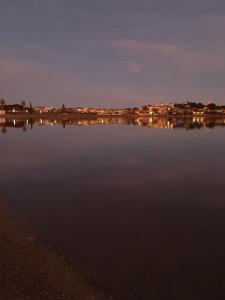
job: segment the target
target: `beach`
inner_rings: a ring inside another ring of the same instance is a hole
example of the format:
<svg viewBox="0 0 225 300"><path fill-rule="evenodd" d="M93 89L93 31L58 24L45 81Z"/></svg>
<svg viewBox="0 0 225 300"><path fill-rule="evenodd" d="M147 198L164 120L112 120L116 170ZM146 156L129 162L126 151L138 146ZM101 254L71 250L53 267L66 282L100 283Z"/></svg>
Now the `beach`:
<svg viewBox="0 0 225 300"><path fill-rule="evenodd" d="M92 299L96 300L107 299L111 299L101 293L94 288L88 285L76 269L69 266L66 262L63 257L59 256L54 250L38 241L34 234L26 230L23 225L19 222L5 204L1 202L0 205L0 290L0 299L9 300L40 299L52 300L69 299L76 299L87 300Z"/></svg>

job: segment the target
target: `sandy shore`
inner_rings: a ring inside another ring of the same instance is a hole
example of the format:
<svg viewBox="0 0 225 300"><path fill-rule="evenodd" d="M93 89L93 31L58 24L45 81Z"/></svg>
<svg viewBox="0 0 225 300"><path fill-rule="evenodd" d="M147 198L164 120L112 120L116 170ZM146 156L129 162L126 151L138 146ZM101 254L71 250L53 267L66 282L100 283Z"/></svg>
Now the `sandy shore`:
<svg viewBox="0 0 225 300"><path fill-rule="evenodd" d="M33 235L26 232L21 224L17 222L12 212L2 203L0 203L0 292L0 299L8 300L43 299L47 300L67 299L71 300L78 299L84 300L95 299L111 299L87 284L87 282L80 276L78 271L68 265L63 258L58 256L53 250L37 241Z"/></svg>

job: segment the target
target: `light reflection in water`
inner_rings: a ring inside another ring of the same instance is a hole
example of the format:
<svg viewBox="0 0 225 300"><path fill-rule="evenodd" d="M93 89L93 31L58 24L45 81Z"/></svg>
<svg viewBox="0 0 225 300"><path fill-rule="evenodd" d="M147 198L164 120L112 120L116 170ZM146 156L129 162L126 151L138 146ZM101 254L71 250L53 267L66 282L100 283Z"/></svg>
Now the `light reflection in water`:
<svg viewBox="0 0 225 300"><path fill-rule="evenodd" d="M1 176L0 181L1 199L9 203L19 216L46 242L61 250L67 258L76 261L81 271L92 276L99 285L115 294L115 299L174 299L174 295L181 299L187 294L186 299L196 299L197 294L202 299L215 299L215 294L224 295L225 245L224 239L225 221L224 215L225 203L224 199L225 189L224 131L217 127L208 134L204 134L204 130L196 130L225 125L225 118L219 118L195 116L191 118L124 118L48 119L42 114L41 119L0 119L0 125L3 132L8 130L9 134L0 138L1 154ZM22 134L27 128L28 134Z"/></svg>
<svg viewBox="0 0 225 300"><path fill-rule="evenodd" d="M206 128L213 128L217 126L225 126L225 117L198 117L194 116L195 117L173 117L167 118L153 117L145 118L147 117L139 118L141 117L136 118L114 117L110 118L106 117L102 118L84 118L76 119L62 118L56 119L40 118L42 119L34 118L24 119L20 118L16 119L1 118L0 121L1 132L6 133L8 128L18 128L31 127L32 130L34 126L56 126L60 125L64 127L69 126L80 126L103 125L135 125L158 129L174 129L178 128L188 130Z"/></svg>

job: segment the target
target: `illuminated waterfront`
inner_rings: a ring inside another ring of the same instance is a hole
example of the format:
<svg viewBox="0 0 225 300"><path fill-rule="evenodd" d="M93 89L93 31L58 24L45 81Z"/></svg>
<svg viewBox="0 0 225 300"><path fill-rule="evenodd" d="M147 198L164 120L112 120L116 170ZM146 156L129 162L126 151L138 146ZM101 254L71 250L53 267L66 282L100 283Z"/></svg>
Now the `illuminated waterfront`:
<svg viewBox="0 0 225 300"><path fill-rule="evenodd" d="M0 118L0 126L2 133L6 133L8 128L22 128L24 132L30 129L32 130L38 126L62 126L64 129L68 126L83 126L106 125L134 125L143 126L148 128L163 129L184 129L189 130L193 129L208 128L208 129L220 126L222 127L225 126L225 117L211 116L206 117L202 116L194 116L192 117L172 117L168 118L158 117L138 117L134 118L118 117L113 117L79 118L60 118L56 119L52 118L51 119L45 118L31 118L27 119L19 118L20 119L12 118Z"/></svg>

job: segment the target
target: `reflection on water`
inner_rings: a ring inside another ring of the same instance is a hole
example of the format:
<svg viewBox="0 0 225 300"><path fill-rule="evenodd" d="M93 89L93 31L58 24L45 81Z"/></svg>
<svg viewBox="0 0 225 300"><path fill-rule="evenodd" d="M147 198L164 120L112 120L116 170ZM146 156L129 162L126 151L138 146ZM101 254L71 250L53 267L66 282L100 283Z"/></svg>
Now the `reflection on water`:
<svg viewBox="0 0 225 300"><path fill-rule="evenodd" d="M8 128L22 128L23 131L27 131L28 128L33 129L34 126L53 126L60 125L64 127L69 126L79 126L102 125L134 125L143 126L151 128L170 129L174 129L179 128L189 130L194 129L209 128L213 128L217 126L225 126L225 118L221 117L193 117L185 118L179 117L161 118L157 117L141 118L130 118L120 117L108 118L95 118L69 119L31 119L33 118L25 119L10 119L0 118L0 125L2 133L6 133Z"/></svg>
<svg viewBox="0 0 225 300"><path fill-rule="evenodd" d="M193 299L200 300L224 299L225 291L224 279L225 261L224 257L225 249L225 162L224 158L225 146L224 118L210 118L197 117L185 119L175 118L168 119L158 118L137 119L111 118L64 120L31 119L25 120L0 120L1 131L9 133L0 137L0 162L1 170L0 183L1 199L8 202L20 217L35 230L40 238L62 252L70 261L75 261L82 273L87 274L98 286L112 294L116 300L180 299L185 300ZM180 128L185 130L151 130L147 128ZM188 129L213 128L213 130L190 130ZM118 124L118 126L101 126L106 124Z"/></svg>

